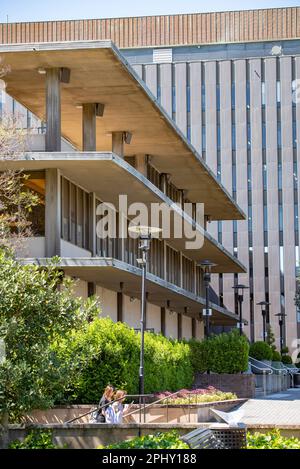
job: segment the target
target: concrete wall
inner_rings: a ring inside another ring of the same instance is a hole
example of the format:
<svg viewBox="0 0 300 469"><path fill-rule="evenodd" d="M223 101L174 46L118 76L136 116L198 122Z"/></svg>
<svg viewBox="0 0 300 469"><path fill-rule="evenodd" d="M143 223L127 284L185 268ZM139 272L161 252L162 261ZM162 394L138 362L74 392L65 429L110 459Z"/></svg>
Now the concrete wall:
<svg viewBox="0 0 300 469"><path fill-rule="evenodd" d="M235 399L237 400L224 401L186 405L156 405L146 410L145 423L185 423L208 422L214 420L213 415L210 411L211 408L227 412L244 403L247 399ZM94 406L84 405L75 405L73 406L58 407L44 411L39 410L31 411L22 419L22 423L27 424L63 424L88 412L94 409ZM88 415L74 422L74 424L88 424L90 416ZM130 416L132 423L139 423L139 411ZM139 406L135 405L132 409L138 410ZM144 415L143 420L144 423Z"/></svg>
<svg viewBox="0 0 300 469"><path fill-rule="evenodd" d="M16 241L16 256L19 257L45 258L45 237L35 237L33 238L25 238L21 240Z"/></svg>
<svg viewBox="0 0 300 469"><path fill-rule="evenodd" d="M105 424L91 424L87 425L83 424L63 425L35 425L25 428L18 426L10 426L8 438L9 443L18 439L22 440L30 430L35 429L47 430L52 430L53 434L53 443L63 448L65 444L69 449L95 449L99 447L108 445L126 440L130 440L136 437L161 432L167 432L176 429L180 435L187 434L201 424L194 423L178 424L130 424L121 426ZM0 435L0 448L3 448L3 444L2 435Z"/></svg>
<svg viewBox="0 0 300 469"><path fill-rule="evenodd" d="M196 388L207 388L208 386L212 386L221 391L226 392L231 392L236 394L238 398L253 398L255 395L255 376L250 374L204 374L196 373L195 379L193 387Z"/></svg>
<svg viewBox="0 0 300 469"><path fill-rule="evenodd" d="M101 317L110 317L115 323L117 320L117 293L113 291L97 285L96 288L96 296L98 297L101 308ZM140 300L136 298L131 298L124 294L123 303L123 321L133 328L140 328ZM161 310L159 306L149 303L147 304L146 327L153 329L157 333L161 333ZM166 336L176 339L178 338L178 317L177 313L166 310ZM190 339L192 336L192 318L182 315L182 338ZM79 297L87 298L88 293L87 288L87 282L77 279L74 292ZM203 323L199 321L196 321L196 336L199 340L204 337L204 332Z"/></svg>
<svg viewBox="0 0 300 469"><path fill-rule="evenodd" d="M70 258L75 257L73 258L80 257L91 257L91 252L82 248L79 247L71 243L61 239L61 257Z"/></svg>

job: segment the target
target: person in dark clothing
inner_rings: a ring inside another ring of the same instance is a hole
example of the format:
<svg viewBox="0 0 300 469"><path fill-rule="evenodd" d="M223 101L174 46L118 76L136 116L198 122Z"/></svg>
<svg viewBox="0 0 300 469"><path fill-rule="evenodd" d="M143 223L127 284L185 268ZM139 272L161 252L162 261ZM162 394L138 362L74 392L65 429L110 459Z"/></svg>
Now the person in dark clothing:
<svg viewBox="0 0 300 469"><path fill-rule="evenodd" d="M107 411L110 406L110 404L113 400L113 396L115 391L114 387L110 385L108 385L105 389L99 403L99 410L95 411L92 415L92 422L95 423L105 423L106 421L106 413Z"/></svg>

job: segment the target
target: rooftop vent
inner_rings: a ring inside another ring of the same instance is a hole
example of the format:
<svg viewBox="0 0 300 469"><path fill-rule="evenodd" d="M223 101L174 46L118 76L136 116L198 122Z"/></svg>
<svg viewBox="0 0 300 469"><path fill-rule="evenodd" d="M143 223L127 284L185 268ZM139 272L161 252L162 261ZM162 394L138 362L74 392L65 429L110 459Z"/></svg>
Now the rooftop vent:
<svg viewBox="0 0 300 469"><path fill-rule="evenodd" d="M153 62L156 63L172 63L172 49L154 49L153 52Z"/></svg>

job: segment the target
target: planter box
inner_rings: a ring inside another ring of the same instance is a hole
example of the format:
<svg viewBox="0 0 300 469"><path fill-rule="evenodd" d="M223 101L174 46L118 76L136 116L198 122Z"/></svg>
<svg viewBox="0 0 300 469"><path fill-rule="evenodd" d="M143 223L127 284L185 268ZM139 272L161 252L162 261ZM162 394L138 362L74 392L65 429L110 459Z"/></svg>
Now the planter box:
<svg viewBox="0 0 300 469"><path fill-rule="evenodd" d="M197 373L195 379L193 386L195 388L206 388L212 386L221 391L226 392L231 392L236 394L238 398L255 398L255 376L251 374L203 374Z"/></svg>

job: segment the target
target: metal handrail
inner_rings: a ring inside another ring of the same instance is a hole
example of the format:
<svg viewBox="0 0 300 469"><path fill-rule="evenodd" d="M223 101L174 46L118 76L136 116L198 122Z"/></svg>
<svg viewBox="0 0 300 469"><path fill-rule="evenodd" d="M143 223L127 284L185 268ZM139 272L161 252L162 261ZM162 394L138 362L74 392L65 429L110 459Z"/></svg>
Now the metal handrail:
<svg viewBox="0 0 300 469"><path fill-rule="evenodd" d="M271 369L267 368L261 368L253 364L250 364L250 366L255 368L260 371L262 371L263 374L271 374L269 375L273 374L273 371Z"/></svg>
<svg viewBox="0 0 300 469"><path fill-rule="evenodd" d="M98 406L87 412L64 423L66 424L70 424L77 420L78 420L86 416L91 414L96 411L100 411L108 406L120 401L125 399L126 398L134 398L139 397L137 398L153 397L153 394L146 394L142 395L136 394L138 395L127 395L121 398L109 402L109 404L105 404L99 407L100 406Z"/></svg>
<svg viewBox="0 0 300 469"><path fill-rule="evenodd" d="M144 421L145 419L145 410L153 406L158 404L163 401L167 401L166 405L167 407L167 424L168 422L168 415L169 403L169 399L177 395L183 391L180 390L176 392L169 395L169 396L161 398L160 399L149 404L145 406L144 404ZM128 414L125 415L125 417L131 416L132 415L140 411L140 408L138 408ZM189 422L190 420L190 396L192 393L193 392L189 393L189 405L188 403L189 409Z"/></svg>
<svg viewBox="0 0 300 469"><path fill-rule="evenodd" d="M256 366L252 364L251 361L252 360L260 364L264 365L263 368L266 369L270 369L272 372L273 375L273 372L280 372L278 373L284 372L284 374L288 374L286 372L286 370L282 369L278 369L272 366L273 365L268 365L265 363L259 360L253 358L249 356L249 358L251 366L253 365L254 367ZM255 367L259 369L259 367L257 366Z"/></svg>

